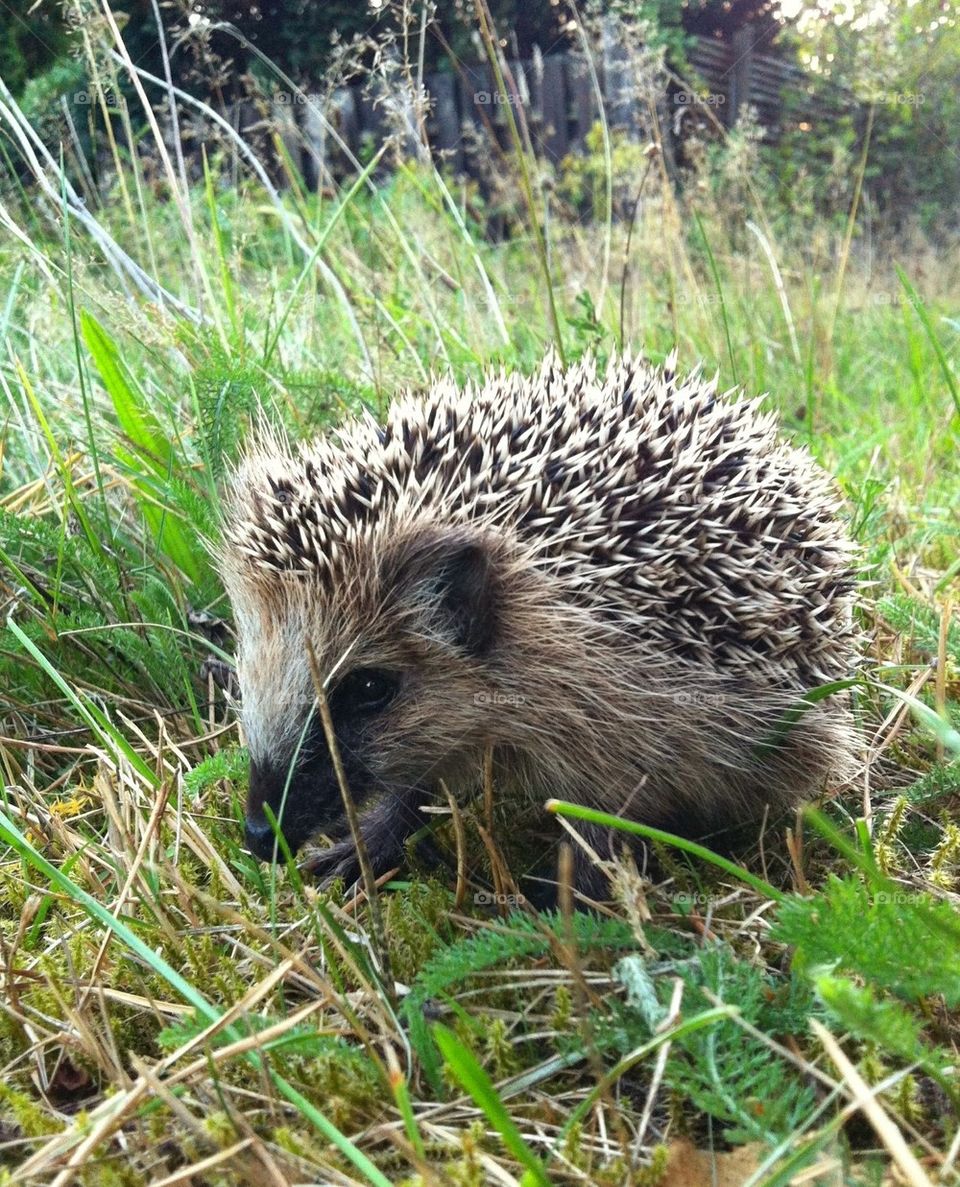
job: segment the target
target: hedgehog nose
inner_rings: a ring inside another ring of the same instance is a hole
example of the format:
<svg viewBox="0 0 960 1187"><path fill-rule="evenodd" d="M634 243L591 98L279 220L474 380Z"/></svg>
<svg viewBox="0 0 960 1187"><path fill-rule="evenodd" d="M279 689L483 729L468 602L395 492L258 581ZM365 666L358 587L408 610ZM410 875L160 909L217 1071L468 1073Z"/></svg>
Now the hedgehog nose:
<svg viewBox="0 0 960 1187"><path fill-rule="evenodd" d="M245 844L252 854L264 861L272 860L276 847L276 838L263 807L267 804L271 805L273 816L280 816L275 795L278 786L282 788L284 776L270 761L258 761L251 757L249 773L249 786L245 817Z"/></svg>
<svg viewBox="0 0 960 1187"><path fill-rule="evenodd" d="M245 823L245 844L253 855L263 860L270 860L273 856L275 845L275 839L274 832L270 824L262 814L255 816L247 816Z"/></svg>

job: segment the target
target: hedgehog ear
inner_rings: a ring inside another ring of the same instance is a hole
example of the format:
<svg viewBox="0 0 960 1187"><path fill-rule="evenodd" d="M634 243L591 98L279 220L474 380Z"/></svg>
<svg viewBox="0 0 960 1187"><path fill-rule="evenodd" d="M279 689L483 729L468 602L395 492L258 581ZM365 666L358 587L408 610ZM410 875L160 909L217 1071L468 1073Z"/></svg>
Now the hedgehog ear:
<svg viewBox="0 0 960 1187"><path fill-rule="evenodd" d="M426 600L436 629L459 649L476 658L488 652L494 643L497 628L496 565L490 550L482 541L455 537L421 541L404 559L400 568L398 585L416 590L417 600Z"/></svg>

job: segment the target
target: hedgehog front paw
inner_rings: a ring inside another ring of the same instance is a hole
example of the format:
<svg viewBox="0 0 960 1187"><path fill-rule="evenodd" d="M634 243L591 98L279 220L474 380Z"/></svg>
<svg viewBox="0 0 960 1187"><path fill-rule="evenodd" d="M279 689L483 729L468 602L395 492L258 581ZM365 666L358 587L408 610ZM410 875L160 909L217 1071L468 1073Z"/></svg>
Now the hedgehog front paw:
<svg viewBox="0 0 960 1187"><path fill-rule="evenodd" d="M356 848L351 838L335 843L326 849L314 852L302 863L301 869L313 876L325 887L339 877L346 888L361 879L361 870Z"/></svg>

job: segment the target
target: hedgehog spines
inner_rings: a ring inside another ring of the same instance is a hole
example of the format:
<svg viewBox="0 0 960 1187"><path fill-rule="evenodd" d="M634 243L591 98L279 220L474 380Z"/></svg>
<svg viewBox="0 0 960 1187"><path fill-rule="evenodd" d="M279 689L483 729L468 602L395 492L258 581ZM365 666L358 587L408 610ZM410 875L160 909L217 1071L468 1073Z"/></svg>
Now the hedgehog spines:
<svg viewBox="0 0 960 1187"><path fill-rule="evenodd" d="M327 437L292 450L264 433L235 478L226 547L260 574L291 573L334 589L350 577L338 566L356 547L421 520L506 535L529 563L553 574L574 601L650 629L663 645L730 672L766 669L796 686L826 680L851 649L852 549L838 526L839 499L809 457L778 439L776 418L757 400L735 400L699 375L678 378L674 358L660 371L624 356L600 373L591 359L563 371L552 358L530 379L504 374L461 389L442 379L423 397L401 396L380 426L368 412Z"/></svg>

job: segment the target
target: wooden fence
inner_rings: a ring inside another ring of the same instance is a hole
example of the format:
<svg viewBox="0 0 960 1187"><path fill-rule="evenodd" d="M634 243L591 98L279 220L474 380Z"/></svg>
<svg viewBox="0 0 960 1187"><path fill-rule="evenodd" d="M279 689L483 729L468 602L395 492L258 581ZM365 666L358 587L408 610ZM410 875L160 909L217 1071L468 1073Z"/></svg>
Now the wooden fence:
<svg viewBox="0 0 960 1187"><path fill-rule="evenodd" d="M583 152L585 138L596 119L601 98L610 126L650 135L650 105L654 105L668 154L685 133L684 114L697 111L705 123L733 128L748 104L754 110L769 139L776 139L785 120L829 118L854 102L838 90L826 98L802 69L771 54L754 52L755 32L747 25L730 42L697 37L687 57L693 70L687 86L661 80L652 96L650 79L614 37L606 38L592 65L585 56L566 51L510 63L509 95L499 91L488 64L462 66L457 73L434 73L423 80L429 101L420 117L408 84L400 77L372 92L370 84L339 88L331 93L282 95L272 102L272 124L279 129L290 158L299 163L310 186L347 168L349 161L392 134L410 156L427 151L449 163L455 172L475 173L491 134L501 146L507 144L507 103L522 108L536 153L555 164L571 152ZM235 117L242 131L263 122L263 110L246 103Z"/></svg>
<svg viewBox="0 0 960 1187"><path fill-rule="evenodd" d="M814 80L801 68L776 56L755 51L756 37L750 26L745 26L728 42L698 37L687 57L697 73L707 83L713 95L722 96L721 117L726 127L734 126L746 103L756 110L760 123L775 138L785 117L805 119L829 118L856 105L853 97L837 86L826 87L821 80L814 88Z"/></svg>

